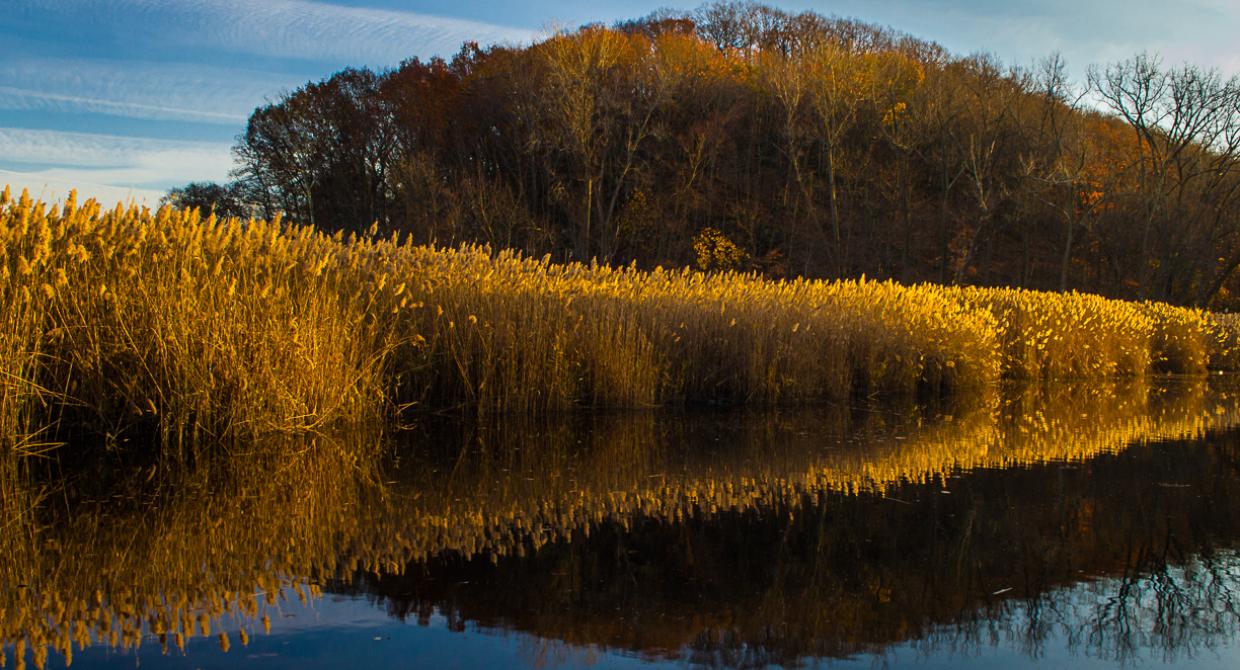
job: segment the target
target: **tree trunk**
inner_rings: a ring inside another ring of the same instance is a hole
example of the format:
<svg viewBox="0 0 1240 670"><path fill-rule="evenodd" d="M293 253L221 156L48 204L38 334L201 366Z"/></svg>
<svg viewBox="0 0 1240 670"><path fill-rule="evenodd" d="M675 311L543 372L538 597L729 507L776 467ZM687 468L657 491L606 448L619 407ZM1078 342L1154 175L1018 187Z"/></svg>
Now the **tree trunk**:
<svg viewBox="0 0 1240 670"><path fill-rule="evenodd" d="M1066 231L1065 242L1061 258L1061 262L1059 282L1059 291L1063 292L1067 290L1067 281L1074 239L1075 222L1070 217L1066 217Z"/></svg>
<svg viewBox="0 0 1240 670"><path fill-rule="evenodd" d="M593 186L594 180L592 176L587 178L587 195L585 211L585 215L584 236L582 241L579 260L585 263L589 261L591 242L591 221L593 205Z"/></svg>

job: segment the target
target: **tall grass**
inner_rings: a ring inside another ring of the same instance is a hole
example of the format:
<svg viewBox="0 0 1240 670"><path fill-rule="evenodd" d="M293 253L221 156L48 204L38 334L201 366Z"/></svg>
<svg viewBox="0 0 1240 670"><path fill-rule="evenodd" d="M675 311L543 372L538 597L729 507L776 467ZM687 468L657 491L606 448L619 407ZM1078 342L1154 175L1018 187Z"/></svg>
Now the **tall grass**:
<svg viewBox="0 0 1240 670"><path fill-rule="evenodd" d="M751 275L556 263L481 247L429 248L371 235L335 236L279 221L220 220L190 211L102 208L95 202L48 207L5 191L0 197L0 435L10 453L21 445L82 429L117 438L154 434L166 453L184 462L203 443L245 440L261 434L303 432L389 415L400 406L536 413L576 406L647 406L685 402L774 403L867 394L950 393L989 385L1003 377L1029 379L1099 378L1236 366L1234 325L1198 311L1082 295L999 289L964 289L870 281L769 281Z"/></svg>
<svg viewBox="0 0 1240 670"><path fill-rule="evenodd" d="M1209 314L1205 316L1211 335L1207 340L1208 348L1207 364L1210 370L1229 371L1240 370L1240 314Z"/></svg>
<svg viewBox="0 0 1240 670"><path fill-rule="evenodd" d="M1149 370L1154 355L1151 337L1153 322L1140 304L1075 293L1050 293L1013 289L963 288L954 291L965 305L992 313L997 320L1003 372L1006 377L1022 380L1096 378L1143 374Z"/></svg>
<svg viewBox="0 0 1240 670"><path fill-rule="evenodd" d="M382 291L367 273L334 271L330 264L361 261L362 250L344 254L342 244L304 228L296 229L274 222L221 221L191 213L116 208L104 213L95 202L50 209L6 193L0 197L0 299L3 303L4 408L5 435L32 435L59 421L67 429L85 428L116 437L134 425L153 430L163 444L177 449L213 439L239 438L262 433L305 430L336 419L361 419L373 415L384 392L380 375L385 355L395 346L375 316L376 298Z"/></svg>
<svg viewBox="0 0 1240 670"><path fill-rule="evenodd" d="M989 315L969 310L931 288L872 282L772 282L745 275L555 264L475 247L449 250L408 247L407 251L422 280L410 289L426 308L415 316L415 325L428 342L427 365L442 400L462 396L501 410L534 406L563 407L582 402L598 405L648 405L680 401L772 402L821 397L841 398L858 391L913 392L921 386L948 387L983 385L998 375L998 359L992 355L993 324ZM487 390L497 380L506 380L502 388Z"/></svg>

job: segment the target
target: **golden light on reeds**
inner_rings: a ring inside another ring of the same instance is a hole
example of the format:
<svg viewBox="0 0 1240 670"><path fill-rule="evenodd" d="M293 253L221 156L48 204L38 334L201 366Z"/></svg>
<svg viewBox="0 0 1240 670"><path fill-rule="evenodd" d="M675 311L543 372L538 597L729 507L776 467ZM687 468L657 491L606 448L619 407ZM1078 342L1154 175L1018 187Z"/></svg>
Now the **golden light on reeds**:
<svg viewBox="0 0 1240 670"><path fill-rule="evenodd" d="M94 200L51 209L7 188L0 195L0 527L11 550L0 568L0 579L21 584L23 566L40 568L38 526L30 520L41 494L26 472L31 461L72 433L93 435L62 449L128 449L127 439L151 436L162 472L190 472L210 454L256 462L300 462L276 436L328 434L344 426L388 418L402 407L463 407L478 414L539 415L575 406L640 407L702 401L761 404L849 398L857 394L991 394L998 380L1103 379L1240 367L1240 323L1195 310L1082 295L869 281L771 281L745 274L556 263L483 247L431 248L370 235L329 235L281 221L219 219L194 212L119 206L105 211ZM275 481L262 483L274 509L235 508L236 518L268 518L254 547L298 537L295 551L279 548L277 567L216 584L186 568L169 584L141 579L149 565L180 566L171 548L199 535L175 524L141 561L115 569L133 577L131 592L57 581L93 571L64 569L35 592L8 593L0 608L0 636L42 666L51 647L66 656L92 642L135 647L149 630L183 650L188 638L216 633L223 648L235 626L270 629L268 610L286 590L313 599L318 589L304 578L358 564L395 572L413 559L444 550L495 555L527 551L606 518L622 521L640 513L668 518L779 503L827 490L854 490L940 476L951 468L1086 457L1135 439L1188 435L1233 420L1231 406L1150 409L1142 381L1136 388L1101 385L1086 399L1095 418L1082 422L1079 411L1024 413L1018 421L997 421L1005 406L993 401L920 434L914 447L902 442L863 456L794 462L795 468L717 472L710 476L587 482L570 489L527 491L516 481L501 496L483 489L423 501L417 515L369 519L369 530L398 523L387 531L352 538L354 549L338 554L328 539L299 532L300 519L335 520L356 491L322 473L295 496ZM337 472L352 473L378 449L377 440L330 448ZM238 542L223 537L213 560L228 562ZM645 462L639 437L627 442L635 470Z"/></svg>
<svg viewBox="0 0 1240 670"><path fill-rule="evenodd" d="M379 418L399 406L468 407L480 412L542 412L574 406L649 406L687 401L788 402L866 394L943 393L986 386L1001 378L1067 379L1141 375L1151 371L1193 372L1236 365L1234 325L1196 310L1111 300L1096 296L869 281L766 280L749 274L556 263L483 247L429 248L371 235L329 235L281 221L221 219L191 211L118 207L105 211L94 200L51 208L6 191L0 200L0 378L0 435L10 445L57 428L113 435L151 432L174 454L212 440L323 429L329 425Z"/></svg>

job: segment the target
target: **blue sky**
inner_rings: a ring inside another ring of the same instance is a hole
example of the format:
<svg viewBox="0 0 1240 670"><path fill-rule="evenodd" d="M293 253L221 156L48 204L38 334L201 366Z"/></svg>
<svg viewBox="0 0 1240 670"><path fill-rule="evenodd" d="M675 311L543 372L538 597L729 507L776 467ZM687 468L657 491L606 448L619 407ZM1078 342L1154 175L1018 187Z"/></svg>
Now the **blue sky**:
<svg viewBox="0 0 1240 670"><path fill-rule="evenodd" d="M452 55L463 41L527 43L555 28L638 17L660 7L694 8L701 2L626 0L605 3L562 0L491 2L476 0L6 0L0 4L0 182L30 188L35 195L57 200L70 186L107 201L134 198L154 203L167 188L194 180L225 180L231 164L230 147L253 108L287 91L351 65L392 66L411 56ZM1079 75L1089 63L1117 60L1148 49L1172 63L1187 61L1218 68L1228 75L1240 72L1240 0L1190 0L1182 3L1147 0L789 0L770 3L792 11L807 9L879 23L939 42L958 53L991 52L1011 63L1024 64L1057 50Z"/></svg>

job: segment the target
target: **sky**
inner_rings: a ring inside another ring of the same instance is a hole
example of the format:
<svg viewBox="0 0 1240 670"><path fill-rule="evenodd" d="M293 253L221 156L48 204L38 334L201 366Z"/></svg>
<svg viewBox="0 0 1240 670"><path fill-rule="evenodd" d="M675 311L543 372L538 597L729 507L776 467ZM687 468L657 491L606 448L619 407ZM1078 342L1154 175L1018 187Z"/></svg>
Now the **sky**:
<svg viewBox="0 0 1240 670"><path fill-rule="evenodd" d="M558 28L639 17L661 7L692 9L701 2L544 0L489 2L473 0L0 0L0 184L9 183L51 202L76 187L80 197L155 203L170 188L193 181L226 181L232 164L230 149L252 109L308 82L320 80L347 66L391 67L410 57L452 56L466 39L485 44L527 44ZM957 54L989 52L1012 64L1026 65L1055 51L1062 54L1078 77L1088 64L1117 61L1143 51L1155 52L1171 65L1186 62L1217 68L1229 76L1240 72L1240 0L774 0L768 3L792 11L811 10L881 24L940 43Z"/></svg>

